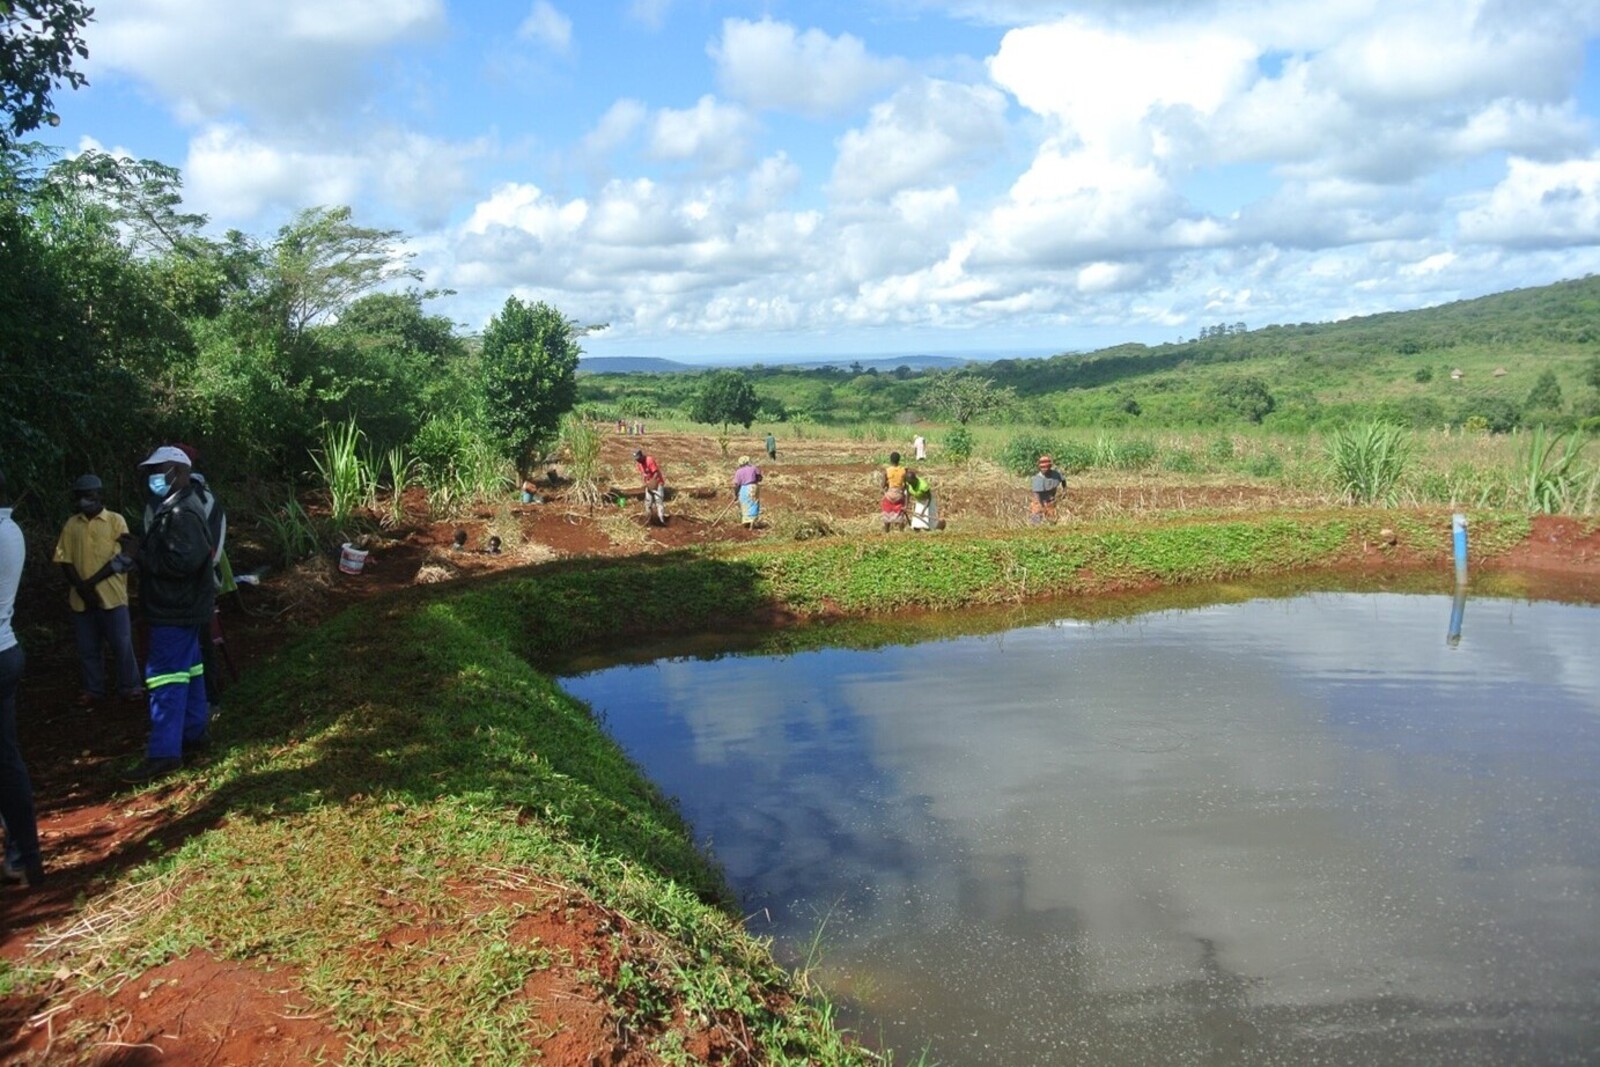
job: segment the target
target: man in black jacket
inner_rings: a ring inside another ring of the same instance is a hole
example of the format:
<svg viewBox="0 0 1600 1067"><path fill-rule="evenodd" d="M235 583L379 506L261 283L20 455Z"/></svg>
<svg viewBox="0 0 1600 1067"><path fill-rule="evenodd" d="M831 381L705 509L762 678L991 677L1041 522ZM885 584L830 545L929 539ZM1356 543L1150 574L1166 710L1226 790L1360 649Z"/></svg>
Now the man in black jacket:
<svg viewBox="0 0 1600 1067"><path fill-rule="evenodd" d="M150 629L146 671L152 727L145 760L126 779L145 782L180 768L184 749L207 745L209 718L201 644L213 614L216 590L212 567L214 546L203 504L192 483L189 457L176 447L157 448L140 466L154 501L137 553L140 603Z"/></svg>

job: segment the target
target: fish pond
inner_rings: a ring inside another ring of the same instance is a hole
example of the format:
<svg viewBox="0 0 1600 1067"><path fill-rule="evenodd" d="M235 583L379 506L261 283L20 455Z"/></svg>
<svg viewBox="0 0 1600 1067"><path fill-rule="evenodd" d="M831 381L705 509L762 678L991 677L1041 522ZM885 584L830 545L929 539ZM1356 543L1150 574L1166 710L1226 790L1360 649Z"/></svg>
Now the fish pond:
<svg viewBox="0 0 1600 1067"><path fill-rule="evenodd" d="M772 937L783 962L813 969L851 1027L906 1062L924 1048L931 1062L958 1065L1261 1063L1600 1063L1600 606L1435 593L1187 591L1181 604L1125 605L1118 617L1093 620L1033 612L948 619L789 632L779 653L736 639L646 650L651 662L584 669L563 683L598 711L613 736L680 807L737 892L752 931Z"/></svg>

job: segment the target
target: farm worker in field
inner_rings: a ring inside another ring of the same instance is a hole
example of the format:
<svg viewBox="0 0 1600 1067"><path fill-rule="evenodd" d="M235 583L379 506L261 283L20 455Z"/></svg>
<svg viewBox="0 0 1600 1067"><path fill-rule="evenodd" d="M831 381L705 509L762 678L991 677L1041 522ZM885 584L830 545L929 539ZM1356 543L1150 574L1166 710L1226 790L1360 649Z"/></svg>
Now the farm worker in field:
<svg viewBox="0 0 1600 1067"><path fill-rule="evenodd" d="M1057 493L1064 485L1064 476L1054 468L1052 458L1048 455L1041 455L1037 462L1038 472L1032 477L1029 522L1034 525L1047 521L1053 523L1057 520L1055 502Z"/></svg>
<svg viewBox="0 0 1600 1067"><path fill-rule="evenodd" d="M901 464L901 455L897 452L891 452L888 465L883 472L885 488L881 503L881 519L885 533L903 527L905 522L906 478L906 470Z"/></svg>
<svg viewBox="0 0 1600 1067"><path fill-rule="evenodd" d="M921 461L926 459L926 444L925 439L920 433L914 436L913 443L914 456L916 460Z"/></svg>
<svg viewBox="0 0 1600 1067"><path fill-rule="evenodd" d="M777 443L774 435L770 431L766 436L765 443L765 447L770 460L776 460Z"/></svg>
<svg viewBox="0 0 1600 1067"><path fill-rule="evenodd" d="M734 490L740 505L742 522L746 528L753 528L759 516L760 508L758 486L762 479L762 473L749 456L745 455L739 458L739 465L733 477Z"/></svg>
<svg viewBox="0 0 1600 1067"><path fill-rule="evenodd" d="M664 510L664 477L656 460L641 449L634 452L634 459L643 483L646 520L651 523L657 522L664 527L668 523Z"/></svg>
<svg viewBox="0 0 1600 1067"><path fill-rule="evenodd" d="M180 768L185 747L193 749L209 745L209 715L201 643L209 634L217 590L210 519L191 476L190 458L177 447L165 446L156 449L140 466L153 501L150 520L137 547L141 602L149 628L149 648L145 671L152 727L145 760L125 777L130 782L150 781Z"/></svg>
<svg viewBox="0 0 1600 1067"><path fill-rule="evenodd" d="M126 520L119 513L103 508L101 479L87 473L74 482L71 489L75 512L60 530L53 556L69 586L69 607L72 611L82 685L76 704L86 710L110 694L105 668L105 653L109 651L114 662L116 693L131 702L144 698L132 641L126 573L128 558L122 552L124 540L131 537Z"/></svg>
<svg viewBox="0 0 1600 1067"><path fill-rule="evenodd" d="M906 491L912 506L910 521L910 527L913 532L938 529L937 508L930 483L915 471L907 471L906 482Z"/></svg>
<svg viewBox="0 0 1600 1067"><path fill-rule="evenodd" d="M4 477L0 474L0 821L5 831L3 880L26 883L30 887L39 887L44 879L32 783L18 743L16 698L25 664L25 654L15 635L13 624L14 607L26 556L25 538L12 516Z"/></svg>

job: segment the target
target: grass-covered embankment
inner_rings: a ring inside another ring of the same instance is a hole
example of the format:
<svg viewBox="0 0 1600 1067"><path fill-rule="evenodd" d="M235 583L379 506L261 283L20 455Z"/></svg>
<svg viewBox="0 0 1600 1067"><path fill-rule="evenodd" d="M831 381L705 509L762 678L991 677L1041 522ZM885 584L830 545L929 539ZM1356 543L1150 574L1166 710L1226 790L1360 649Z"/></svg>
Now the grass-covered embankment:
<svg viewBox="0 0 1600 1067"><path fill-rule="evenodd" d="M699 1062L689 1050L713 1045L753 1063L872 1063L878 1055L847 1044L832 1025L826 1003L810 999L739 926L719 877L696 851L675 811L614 747L585 707L565 695L538 665L634 635L684 631L753 619L961 606L1156 584L1186 583L1337 564L1365 551L1382 525L1397 529L1409 552L1448 560L1448 519L1403 525L1392 515L1335 511L1321 515L1063 528L988 537L890 537L552 565L454 589L433 588L353 609L272 657L232 692L219 732L226 751L186 781L168 855L129 874L20 979L68 1000L87 987L104 989L191 949L279 971L275 981L343 1037L349 1063L526 1063L550 1027L534 988L540 974L560 968L602 995L619 1042L648 1048L665 1062ZM609 917L581 951L529 938L526 920L578 904ZM1517 520L1480 520L1474 532L1480 546L1521 536Z"/></svg>

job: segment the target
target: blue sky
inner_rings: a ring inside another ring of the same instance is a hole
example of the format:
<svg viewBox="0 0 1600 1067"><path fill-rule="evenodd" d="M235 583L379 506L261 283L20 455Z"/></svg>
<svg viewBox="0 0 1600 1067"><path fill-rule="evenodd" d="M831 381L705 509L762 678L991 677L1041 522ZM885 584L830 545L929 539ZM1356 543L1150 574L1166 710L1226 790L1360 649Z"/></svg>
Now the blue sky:
<svg viewBox="0 0 1600 1067"><path fill-rule="evenodd" d="M68 153L92 146L179 166L191 210L266 238L302 207L349 203L360 222L402 229L428 286L456 290L433 308L476 330L514 293L608 328L585 339L587 353L715 360L938 352L1000 355L1174 340L1220 322L1265 326L1424 306L1600 271L1600 0L1221 0L876 0L748 3L701 0L272 0L102 0L87 32L89 87L57 99L63 121L50 138Z"/></svg>

